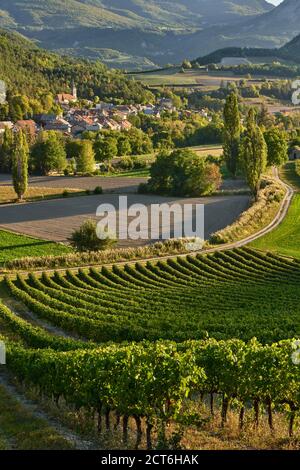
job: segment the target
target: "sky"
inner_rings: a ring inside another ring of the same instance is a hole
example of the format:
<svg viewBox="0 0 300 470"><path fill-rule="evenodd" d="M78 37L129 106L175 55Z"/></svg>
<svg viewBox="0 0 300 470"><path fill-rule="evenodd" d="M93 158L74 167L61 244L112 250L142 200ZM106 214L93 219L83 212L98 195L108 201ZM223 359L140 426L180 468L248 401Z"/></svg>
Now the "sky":
<svg viewBox="0 0 300 470"><path fill-rule="evenodd" d="M284 0L267 0L268 2L274 4L274 5L278 5Z"/></svg>

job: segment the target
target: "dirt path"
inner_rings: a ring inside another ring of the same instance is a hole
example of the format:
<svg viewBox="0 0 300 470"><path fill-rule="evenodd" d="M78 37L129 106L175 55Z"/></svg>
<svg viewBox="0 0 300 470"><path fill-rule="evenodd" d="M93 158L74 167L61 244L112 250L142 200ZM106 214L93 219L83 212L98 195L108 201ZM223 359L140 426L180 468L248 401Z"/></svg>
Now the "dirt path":
<svg viewBox="0 0 300 470"><path fill-rule="evenodd" d="M49 416L46 412L42 411L35 402L27 398L17 390L15 386L11 384L8 374L3 370L0 369L0 384L15 400L21 404L21 406L31 413L34 417L42 419L48 423L51 428L55 429L57 433L64 437L67 441L71 443L75 449L80 450L91 450L95 449L95 443L89 440L84 439L63 425L57 420Z"/></svg>
<svg viewBox="0 0 300 470"><path fill-rule="evenodd" d="M33 313L25 307L26 306L14 298L8 297L4 299L1 299L4 305L10 309L15 315L27 321L34 326L40 327L51 334L65 338L73 339L74 340L78 340L79 338L70 334L59 328L39 318ZM87 341L86 339L80 338L80 341Z"/></svg>

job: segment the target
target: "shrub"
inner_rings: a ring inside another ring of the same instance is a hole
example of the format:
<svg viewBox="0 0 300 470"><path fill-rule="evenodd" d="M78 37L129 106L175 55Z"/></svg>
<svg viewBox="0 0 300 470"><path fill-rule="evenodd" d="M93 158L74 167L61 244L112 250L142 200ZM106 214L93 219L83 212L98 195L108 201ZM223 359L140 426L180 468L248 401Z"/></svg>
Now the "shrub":
<svg viewBox="0 0 300 470"><path fill-rule="evenodd" d="M150 192L149 187L150 186L146 183L141 183L138 187L138 194L148 194Z"/></svg>
<svg viewBox="0 0 300 470"><path fill-rule="evenodd" d="M127 156L124 156L120 161L118 167L123 170L129 170L133 169L134 165L134 163L131 157Z"/></svg>
<svg viewBox="0 0 300 470"><path fill-rule="evenodd" d="M104 239L99 236L104 234L100 234L97 230L97 225L95 221L91 220L85 221L80 228L74 231L70 239L69 240L72 246L79 252L93 252L106 250L116 243L116 240L111 237L107 232Z"/></svg>
<svg viewBox="0 0 300 470"><path fill-rule="evenodd" d="M148 167L153 161L152 159L146 159L143 157L135 157L133 160L133 165L134 169L143 169Z"/></svg>
<svg viewBox="0 0 300 470"><path fill-rule="evenodd" d="M277 211L284 196L285 191L282 184L272 179L265 179L262 183L262 187L258 195L258 199L249 209L242 213L238 219L231 225L213 234L210 239L210 243L214 245L227 243L242 239L256 232L269 224L275 216Z"/></svg>
<svg viewBox="0 0 300 470"><path fill-rule="evenodd" d="M173 239L154 243L148 246L129 248L117 248L104 251L90 252L80 252L57 256L37 257L29 257L16 259L5 263L5 268L11 270L26 270L46 268L57 269L55 268L95 265L136 260L171 255L183 254L187 252L186 244L186 240L182 239Z"/></svg>
<svg viewBox="0 0 300 470"><path fill-rule="evenodd" d="M63 199L64 198L68 198L70 194L68 190L64 190L62 194Z"/></svg>
<svg viewBox="0 0 300 470"><path fill-rule="evenodd" d="M103 190L101 186L97 186L96 188L95 186L94 193L96 195L98 195L103 194Z"/></svg>

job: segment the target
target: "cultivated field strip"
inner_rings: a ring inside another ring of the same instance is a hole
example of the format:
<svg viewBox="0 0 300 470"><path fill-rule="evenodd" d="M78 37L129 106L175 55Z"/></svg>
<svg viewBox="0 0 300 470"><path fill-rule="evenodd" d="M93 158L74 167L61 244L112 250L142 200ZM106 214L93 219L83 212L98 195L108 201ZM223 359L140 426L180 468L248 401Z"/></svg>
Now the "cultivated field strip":
<svg viewBox="0 0 300 470"><path fill-rule="evenodd" d="M270 431L274 433L273 413L287 415L287 434L291 437L299 436L299 365L291 359L298 354L296 340L300 335L300 262L244 248L212 254L181 257L98 269L94 268L52 273L19 275L15 278L5 278L4 285L14 312L0 302L0 338L7 343L7 367L26 387L32 385L41 395L59 403L61 399L73 408L92 411L97 418L97 431L103 431L103 417L107 431L111 428L111 420L117 419L116 427L122 418L123 442L128 445L128 417L136 421L136 447L140 446L144 429L148 448L152 445L153 423L178 419L178 411L195 401L210 397L210 408L218 397L222 425L227 421L227 413L233 403L238 410L240 430L248 424L258 429L260 417L267 414Z"/></svg>
<svg viewBox="0 0 300 470"><path fill-rule="evenodd" d="M159 339L181 341L211 337L228 340L234 336L247 341L256 336L260 341L267 343L300 335L300 293L298 288L300 279L300 263L270 254L266 254L247 248L238 248L233 250L204 255L180 257L131 265L84 269L79 269L78 273L69 270L52 274L18 276L14 281L6 278L6 285L11 295L23 303L36 317L64 330L73 336L97 343L151 340Z"/></svg>

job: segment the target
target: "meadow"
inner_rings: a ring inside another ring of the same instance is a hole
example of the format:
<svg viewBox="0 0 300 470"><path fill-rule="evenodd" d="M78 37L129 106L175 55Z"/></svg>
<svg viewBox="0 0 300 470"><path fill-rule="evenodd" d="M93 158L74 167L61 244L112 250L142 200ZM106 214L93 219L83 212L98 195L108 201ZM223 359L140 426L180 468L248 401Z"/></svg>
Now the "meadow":
<svg viewBox="0 0 300 470"><path fill-rule="evenodd" d="M72 252L71 248L65 245L51 242L27 236L11 232L0 230L0 266L6 262L18 258L38 256L41 257L52 255L62 255Z"/></svg>
<svg viewBox="0 0 300 470"><path fill-rule="evenodd" d="M274 252L283 255L298 258L300 258L300 194L296 194L293 199L291 206L286 217L282 223L273 231L251 243L251 246L258 249Z"/></svg>

